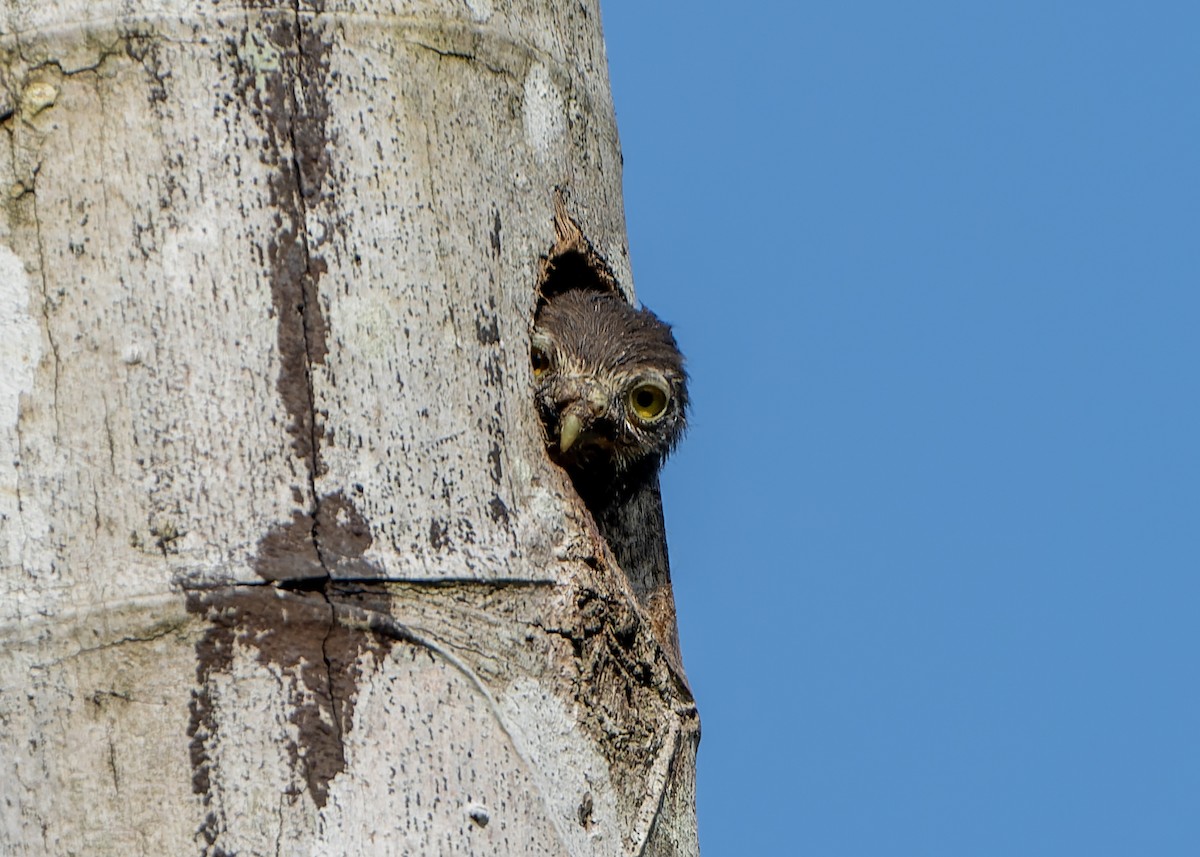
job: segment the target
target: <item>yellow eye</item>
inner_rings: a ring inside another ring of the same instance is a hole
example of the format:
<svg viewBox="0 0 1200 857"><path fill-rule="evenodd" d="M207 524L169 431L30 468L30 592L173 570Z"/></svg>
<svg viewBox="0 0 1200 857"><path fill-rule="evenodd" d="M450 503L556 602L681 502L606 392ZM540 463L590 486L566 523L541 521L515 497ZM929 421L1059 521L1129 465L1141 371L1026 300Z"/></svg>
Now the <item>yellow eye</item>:
<svg viewBox="0 0 1200 857"><path fill-rule="evenodd" d="M643 380L631 389L628 397L630 409L637 418L644 422L654 422L665 414L670 397L669 392L666 387L657 381Z"/></svg>
<svg viewBox="0 0 1200 857"><path fill-rule="evenodd" d="M540 378L551 369L551 362L548 353L541 347L537 345L533 345L531 349L531 356L533 373L535 378Z"/></svg>

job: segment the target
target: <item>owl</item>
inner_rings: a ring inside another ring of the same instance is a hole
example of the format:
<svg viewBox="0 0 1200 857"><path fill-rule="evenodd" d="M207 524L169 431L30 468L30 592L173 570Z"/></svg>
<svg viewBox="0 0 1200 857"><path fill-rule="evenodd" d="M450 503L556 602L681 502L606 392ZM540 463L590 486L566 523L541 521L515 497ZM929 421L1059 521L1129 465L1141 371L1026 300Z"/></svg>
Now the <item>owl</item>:
<svg viewBox="0 0 1200 857"><path fill-rule="evenodd" d="M685 432L687 403L687 379L683 359L669 327L647 309L635 309L617 294L573 288L547 300L536 317L531 347L538 411L547 430L552 454L570 473L587 500L598 499L596 491L617 489L654 474Z"/></svg>
<svg viewBox="0 0 1200 857"><path fill-rule="evenodd" d="M687 379L683 359L670 328L647 309L633 308L617 293L576 288L547 297L536 314L531 343L531 357L537 408L546 431L549 454L566 470L650 618L660 643L678 661L678 649L658 480L660 466L685 433L688 402Z"/></svg>

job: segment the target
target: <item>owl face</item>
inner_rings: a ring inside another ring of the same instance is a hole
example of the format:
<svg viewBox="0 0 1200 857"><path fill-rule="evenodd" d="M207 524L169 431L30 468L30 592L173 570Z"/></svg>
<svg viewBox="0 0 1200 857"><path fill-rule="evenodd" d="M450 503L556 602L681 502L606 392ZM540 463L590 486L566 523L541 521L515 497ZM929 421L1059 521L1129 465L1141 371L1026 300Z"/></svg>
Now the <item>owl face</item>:
<svg viewBox="0 0 1200 857"><path fill-rule="evenodd" d="M633 308L617 295L573 289L549 299L537 315L531 343L531 357L539 412L547 431L550 448L559 462L575 472L604 468L620 473L644 461L664 459L683 434L686 416L687 394L683 360L668 326L647 310Z"/></svg>

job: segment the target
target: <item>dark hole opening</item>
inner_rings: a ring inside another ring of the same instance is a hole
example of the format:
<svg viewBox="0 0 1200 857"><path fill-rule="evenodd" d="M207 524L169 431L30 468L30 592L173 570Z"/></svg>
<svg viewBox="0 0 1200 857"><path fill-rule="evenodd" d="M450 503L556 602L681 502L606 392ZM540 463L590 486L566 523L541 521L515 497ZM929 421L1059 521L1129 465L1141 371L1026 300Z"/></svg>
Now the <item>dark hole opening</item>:
<svg viewBox="0 0 1200 857"><path fill-rule="evenodd" d="M551 298L571 290L596 291L611 294L618 292L608 272L601 270L582 252L571 250L551 258L547 264L544 276L539 288L539 307Z"/></svg>

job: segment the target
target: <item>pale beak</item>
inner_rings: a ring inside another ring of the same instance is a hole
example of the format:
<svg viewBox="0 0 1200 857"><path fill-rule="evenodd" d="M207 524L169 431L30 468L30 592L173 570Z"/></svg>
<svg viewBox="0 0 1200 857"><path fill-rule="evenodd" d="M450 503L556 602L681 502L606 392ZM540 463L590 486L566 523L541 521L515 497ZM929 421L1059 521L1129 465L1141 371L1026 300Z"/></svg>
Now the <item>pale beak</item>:
<svg viewBox="0 0 1200 857"><path fill-rule="evenodd" d="M568 413L563 418L560 425L559 448L560 453L565 453L575 443L583 429L583 425L579 416L573 413Z"/></svg>

